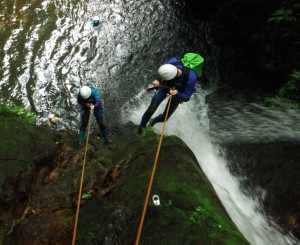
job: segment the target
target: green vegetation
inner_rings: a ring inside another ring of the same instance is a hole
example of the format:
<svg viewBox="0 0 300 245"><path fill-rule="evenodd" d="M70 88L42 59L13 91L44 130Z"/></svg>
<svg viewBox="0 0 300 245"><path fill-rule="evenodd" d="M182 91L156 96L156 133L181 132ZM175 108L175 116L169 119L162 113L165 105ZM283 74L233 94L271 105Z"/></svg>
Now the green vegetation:
<svg viewBox="0 0 300 245"><path fill-rule="evenodd" d="M22 106L17 106L13 104L0 104L0 115L6 117L17 117L23 120L23 121L27 122L31 124L35 124L36 122L36 115L29 109Z"/></svg>
<svg viewBox="0 0 300 245"><path fill-rule="evenodd" d="M290 22L298 20L291 14L293 14L293 10L289 9L286 9L282 8L274 12L268 20L268 22L273 22L277 23L282 22Z"/></svg>
<svg viewBox="0 0 300 245"><path fill-rule="evenodd" d="M287 109L296 109L300 107L298 102L295 101L287 98L286 97L291 93L298 91L300 87L299 85L300 77L300 72L294 70L290 75L289 73L290 80L281 87L276 93L273 97L268 97L264 98L264 102L271 105L272 106L281 107Z"/></svg>
<svg viewBox="0 0 300 245"><path fill-rule="evenodd" d="M300 87L299 84L300 77L299 64L296 53L298 49L297 45L300 43L299 38L296 31L299 27L299 21L295 16L299 14L300 7L300 3L284 2L283 0L281 8L273 12L268 19L269 26L274 32L276 29L276 34L270 34L270 48L266 52L270 57L262 63L270 65L268 70L279 76L283 77L282 85L276 92L274 96L264 98L264 102L273 107L277 107L285 109L295 109L299 108L299 96L297 96ZM281 52L283 47L290 47L285 52ZM285 81L285 77L289 77ZM287 73L293 70L290 74Z"/></svg>
<svg viewBox="0 0 300 245"><path fill-rule="evenodd" d="M153 127L147 127L143 129L142 134L144 136L146 136L150 134L150 135L153 134L154 130L153 131Z"/></svg>
<svg viewBox="0 0 300 245"><path fill-rule="evenodd" d="M165 205L167 207L169 207L173 205L173 204L172 200L169 199Z"/></svg>
<svg viewBox="0 0 300 245"><path fill-rule="evenodd" d="M151 227L151 235L145 228L144 236L150 237L154 240L159 238L168 241L164 244L174 244L174 241L178 241L183 237L186 244L198 244L208 241L218 244L225 244L229 245L238 244L248 244L241 235L228 217L226 213L221 207L217 200L213 198L213 191L203 174L203 182L200 183L194 180L202 174L201 170L197 171L197 166L193 163L189 157L181 152L181 154L166 158L160 158L160 164L157 171L152 192L159 194L161 203L160 207L155 206L151 201L149 204L148 213L151 217L151 222L157 224L157 227ZM189 177L187 178L175 174L176 172ZM166 229L163 235L158 231ZM162 150L170 149L167 146ZM195 168L191 174L191 168ZM179 144L174 141L173 148L175 144ZM176 145L179 148L184 146ZM176 226L172 225L176 222Z"/></svg>

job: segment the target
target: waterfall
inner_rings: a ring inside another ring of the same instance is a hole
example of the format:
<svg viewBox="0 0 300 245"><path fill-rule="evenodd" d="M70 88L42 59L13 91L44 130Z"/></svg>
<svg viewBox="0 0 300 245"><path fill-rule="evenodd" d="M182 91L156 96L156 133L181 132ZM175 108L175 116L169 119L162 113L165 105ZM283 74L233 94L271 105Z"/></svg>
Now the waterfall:
<svg viewBox="0 0 300 245"><path fill-rule="evenodd" d="M0 29L3 33L0 42L3 46L0 53L1 61L0 76L1 102L16 102L32 109L38 117L38 124L44 124L50 112L61 114L72 129L77 130L80 117L75 95L82 83L91 82L99 89L103 96L105 104L105 113L108 123L118 122L121 106L124 119L138 124L151 99L151 94L139 93L139 89L147 84L156 71L159 64L171 56L181 56L187 52L198 52L205 57L205 77L212 87L219 82L218 73L218 51L210 38L208 23L200 23L184 13L184 1L172 0L149 0L129 1L111 0L97 1L44 0L37 3L28 1L14 1L13 6L8 2L4 2L5 15L1 13ZM232 219L252 245L279 245L294 244L293 238L284 236L275 227L271 226L260 207L258 200L244 195L239 188L239 181L229 173L225 161L219 153L219 149L208 134L212 132L205 102L205 94L200 88L188 103L181 104L167 124L166 134L174 134L183 139L197 157L199 164L212 184ZM99 15L103 22L101 29L95 32L89 29L90 20L95 15ZM218 135L224 138L235 135L225 129ZM282 129L276 129L273 133L282 137ZM132 99L124 100L117 98L116 94ZM161 125L156 125L155 129L158 133ZM254 124L243 125L250 129ZM165 104L164 103L160 107L161 111ZM253 132L247 132L247 137ZM228 113L232 112L232 105ZM297 122L299 118L292 118ZM239 105L235 110L240 110Z"/></svg>
<svg viewBox="0 0 300 245"><path fill-rule="evenodd" d="M239 183L239 179L231 174L228 170L226 160L223 158L218 145L214 144L209 135L209 120L207 112L208 108L205 102L206 93L198 87L197 92L188 103L181 104L166 124L165 135L175 135L183 140L195 155L201 168L213 186L218 196L232 220L247 240L253 245L292 245L297 244L296 240L292 237L287 236L282 233L275 223L265 216L260 204L258 197L246 195L240 188ZM152 94L143 92L124 105L123 109L124 119L131 121L138 125L142 116L150 102ZM153 116L162 113L166 105L167 98L161 105ZM161 132L162 124L157 124L154 128L157 133Z"/></svg>

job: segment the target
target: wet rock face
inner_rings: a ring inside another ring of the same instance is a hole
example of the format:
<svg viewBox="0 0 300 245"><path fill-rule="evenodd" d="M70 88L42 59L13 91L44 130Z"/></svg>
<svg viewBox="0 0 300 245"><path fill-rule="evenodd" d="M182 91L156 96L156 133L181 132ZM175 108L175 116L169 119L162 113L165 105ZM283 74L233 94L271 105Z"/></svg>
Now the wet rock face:
<svg viewBox="0 0 300 245"><path fill-rule="evenodd" d="M144 135L136 135L137 126L126 126L111 138L117 143L115 147L107 146L96 134L92 134L86 152L84 147L78 148L74 142L77 133L63 133L52 142L58 147L50 161L43 161L30 171L18 171L14 169L13 173L6 181L7 192L4 196L6 203L0 202L0 238L7 244L32 244L36 245L53 244L69 244L72 239L76 211L80 200L80 208L78 226L76 237L76 244L133 244L136 237L136 233L140 220L147 187L149 183L149 174L152 168L158 140L158 136L150 131ZM149 208L143 229L142 242L150 243L161 240L173 242L189 240L188 244L193 244L206 242L220 244L224 239L248 245L248 243L235 227L216 195L211 185L199 167L193 154L182 141L174 136L164 138L165 145L162 147L160 165L156 171L156 178L153 183L153 191L159 195L161 202L159 207L155 206L150 199ZM85 152L87 157L81 198L78 197ZM194 210L197 205L205 206L205 212L201 214ZM216 224L223 229L215 229ZM182 151L173 151L180 148Z"/></svg>
<svg viewBox="0 0 300 245"><path fill-rule="evenodd" d="M28 201L28 195L35 176L36 166L45 163L49 159L53 158L57 147L53 141L51 132L47 129L41 127L37 128L33 125L24 122L17 118L0 116L1 139L5 139L0 141L0 203L13 212L14 212L12 203L18 203L18 206L21 206ZM18 207L15 211L12 215L18 215Z"/></svg>
<svg viewBox="0 0 300 245"><path fill-rule="evenodd" d="M32 163L28 162L13 160L7 161L0 161L0 172L8 175L4 176L1 176L0 184L1 188L0 203L4 204L8 204L12 202L16 202L20 201L21 203L24 199L26 200L29 190L30 190L35 173L35 167Z"/></svg>
<svg viewBox="0 0 300 245"><path fill-rule="evenodd" d="M232 172L239 176L245 176L243 183L243 188L248 189L250 195L253 190L257 190L265 209L266 213L271 216L283 227L289 232L292 232L300 240L300 195L298 186L300 185L300 159L299 142L272 142L270 143L245 144L231 143L226 145L226 156L230 165ZM262 191L263 188L266 192Z"/></svg>
<svg viewBox="0 0 300 245"><path fill-rule="evenodd" d="M124 244L125 241L126 243L126 238L123 233L124 229L125 231L129 221L127 217L126 212L121 208L119 208L114 211L109 219L110 221L107 225L105 229L105 237L102 239L101 244Z"/></svg>

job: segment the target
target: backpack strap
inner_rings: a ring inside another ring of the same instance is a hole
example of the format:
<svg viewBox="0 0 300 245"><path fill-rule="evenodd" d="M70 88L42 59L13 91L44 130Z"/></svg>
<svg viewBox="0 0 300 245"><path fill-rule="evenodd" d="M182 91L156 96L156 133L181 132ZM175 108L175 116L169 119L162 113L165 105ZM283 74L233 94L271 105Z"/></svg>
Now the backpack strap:
<svg viewBox="0 0 300 245"><path fill-rule="evenodd" d="M189 68L186 68L186 72L185 70L183 79L184 87L186 87L187 83L189 78L190 70Z"/></svg>
<svg viewBox="0 0 300 245"><path fill-rule="evenodd" d="M182 62L178 59L178 61L171 63L172 65L176 66L180 65L185 68L185 71L182 72L184 72L183 83L185 88L187 84L189 78L190 70L188 67L184 66Z"/></svg>

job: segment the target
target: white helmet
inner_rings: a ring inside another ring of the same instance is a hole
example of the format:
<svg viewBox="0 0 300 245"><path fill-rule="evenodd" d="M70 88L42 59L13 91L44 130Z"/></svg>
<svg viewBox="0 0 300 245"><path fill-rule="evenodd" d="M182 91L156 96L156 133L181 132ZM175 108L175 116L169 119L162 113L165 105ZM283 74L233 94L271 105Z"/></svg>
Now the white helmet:
<svg viewBox="0 0 300 245"><path fill-rule="evenodd" d="M96 16L92 19L98 21L100 20L99 16Z"/></svg>
<svg viewBox="0 0 300 245"><path fill-rule="evenodd" d="M48 117L50 119L55 117L55 115L53 114L49 114Z"/></svg>
<svg viewBox="0 0 300 245"><path fill-rule="evenodd" d="M91 88L87 86L83 86L80 90L80 94L83 99L88 99L86 98L90 97L91 93Z"/></svg>
<svg viewBox="0 0 300 245"><path fill-rule="evenodd" d="M167 80L165 81L172 80L177 74L177 70L176 66L175 66L171 64L165 64L161 66L160 66L158 70L158 72L159 76L163 79L161 80Z"/></svg>

